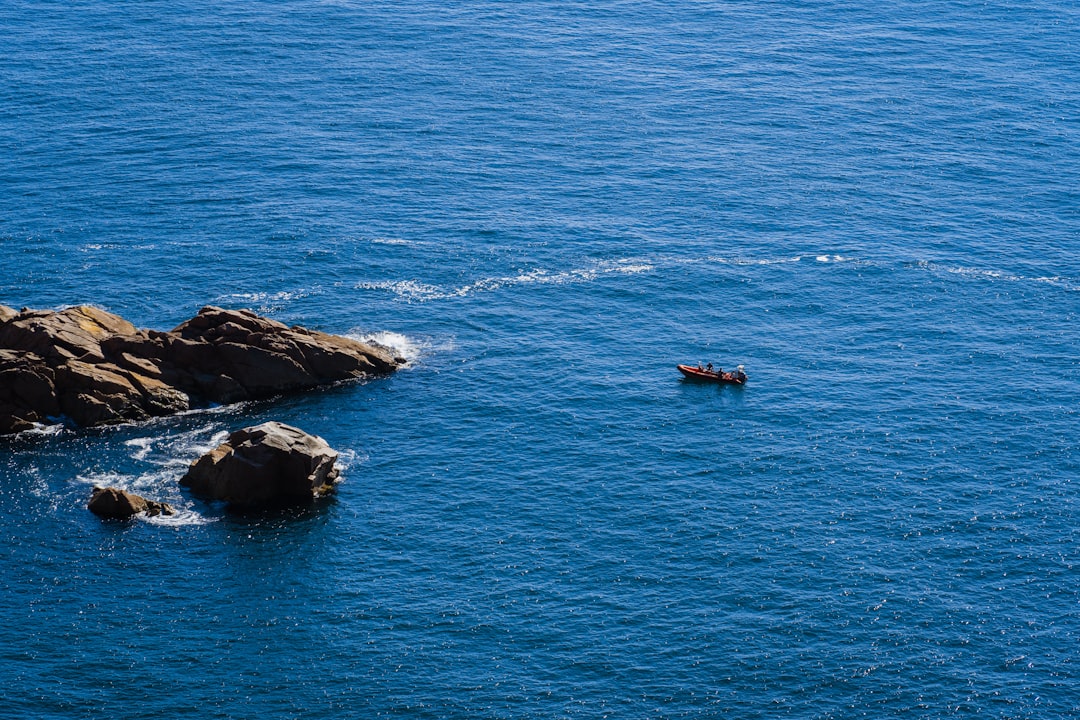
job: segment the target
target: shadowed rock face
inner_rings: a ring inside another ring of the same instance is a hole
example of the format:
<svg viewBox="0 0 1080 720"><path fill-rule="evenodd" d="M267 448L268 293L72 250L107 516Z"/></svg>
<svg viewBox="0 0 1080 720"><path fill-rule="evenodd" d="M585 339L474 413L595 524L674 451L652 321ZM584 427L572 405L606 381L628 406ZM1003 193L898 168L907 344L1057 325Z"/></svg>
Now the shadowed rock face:
<svg viewBox="0 0 1080 720"><path fill-rule="evenodd" d="M338 455L322 438L308 434L297 428L277 422L265 423L233 432L224 443L194 462L180 481L181 486L189 488L194 494L213 500L226 501L234 508L245 508L305 504L332 491L338 479L338 471L335 465Z"/></svg>
<svg viewBox="0 0 1080 720"><path fill-rule="evenodd" d="M139 420L179 412L204 403L228 403L302 390L337 381L392 373L403 361L384 349L342 337L282 324L247 311L205 307L194 317L169 332L139 330L124 319L93 307L81 306L58 311L15 310L0 305L0 434L19 432L64 414L80 427Z"/></svg>
<svg viewBox="0 0 1080 720"><path fill-rule="evenodd" d="M92 491L92 495L87 508L100 517L107 519L127 520L142 512L149 516L164 515L172 515L176 512L169 504L145 499L141 496L112 487L104 488L95 486Z"/></svg>

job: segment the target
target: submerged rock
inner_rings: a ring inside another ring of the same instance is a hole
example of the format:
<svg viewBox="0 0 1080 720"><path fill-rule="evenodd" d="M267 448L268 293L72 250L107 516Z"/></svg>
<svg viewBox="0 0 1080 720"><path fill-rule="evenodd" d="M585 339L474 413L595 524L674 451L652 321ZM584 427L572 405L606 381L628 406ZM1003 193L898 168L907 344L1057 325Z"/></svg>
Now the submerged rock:
<svg viewBox="0 0 1080 720"><path fill-rule="evenodd" d="M225 501L234 507L243 508L306 504L333 491L340 475L335 465L338 455L322 438L311 435L297 428L277 422L265 423L233 432L224 443L194 462L180 481L181 485L190 489L194 494L213 500Z"/></svg>
<svg viewBox="0 0 1080 720"><path fill-rule="evenodd" d="M100 517L107 519L127 520L142 512L148 516L165 515L173 515L175 511L169 504L150 500L114 487L101 488L95 485L87 508Z"/></svg>
<svg viewBox="0 0 1080 720"><path fill-rule="evenodd" d="M246 310L227 310L207 305L194 317L169 332L141 330L120 317L86 305L58 311L15 310L0 305L0 434L18 432L63 415L79 426L102 425L176 413L204 403L229 403L307 389L332 382L391 373L404 362L380 347L299 327L290 327Z"/></svg>

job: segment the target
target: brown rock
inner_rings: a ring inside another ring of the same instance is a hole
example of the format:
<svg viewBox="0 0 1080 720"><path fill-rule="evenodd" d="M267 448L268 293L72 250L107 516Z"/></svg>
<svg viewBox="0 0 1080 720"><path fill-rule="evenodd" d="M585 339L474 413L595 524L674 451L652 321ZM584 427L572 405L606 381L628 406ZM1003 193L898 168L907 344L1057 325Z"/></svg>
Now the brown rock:
<svg viewBox="0 0 1080 720"><path fill-rule="evenodd" d="M50 416L59 416L60 410L56 396L53 371L42 358L32 353L22 353L10 350L0 350L0 434L16 432L31 429L35 423L43 422Z"/></svg>
<svg viewBox="0 0 1080 720"><path fill-rule="evenodd" d="M73 357L91 362L99 362L105 359L100 346L101 340L115 334L135 333L134 325L121 318L98 309L86 306L78 306L56 312L42 311L25 311L0 326L0 347L33 352L47 359L58 357L65 359Z"/></svg>
<svg viewBox="0 0 1080 720"><path fill-rule="evenodd" d="M195 317L170 332L167 342L167 355L175 364L198 368L202 373L226 376L230 379L225 397L211 395L220 388L201 380L196 391L218 402L227 402L234 398L255 398L347 379L393 372L401 363L383 349L346 338L296 327L292 328L245 310L234 311L208 306ZM232 386L233 381L243 389L242 393Z"/></svg>
<svg viewBox="0 0 1080 720"><path fill-rule="evenodd" d="M222 360L224 373L236 379L253 395L261 395L312 386L317 384L309 371L286 355L252 346L226 342L217 345L217 351Z"/></svg>
<svg viewBox="0 0 1080 720"><path fill-rule="evenodd" d="M199 371L221 365L216 353L216 347L204 341L189 339L176 335L167 335L163 344L163 362L192 371Z"/></svg>
<svg viewBox="0 0 1080 720"><path fill-rule="evenodd" d="M100 340L113 335L134 335L137 331L134 325L120 317L91 306L80 306L69 309L82 329Z"/></svg>
<svg viewBox="0 0 1080 720"><path fill-rule="evenodd" d="M250 394L241 384L231 377L226 375L212 376L212 382L206 385L205 395L213 401L224 404L232 403L250 399Z"/></svg>
<svg viewBox="0 0 1080 720"><path fill-rule="evenodd" d="M76 360L70 360L56 369L57 384L62 388L76 390L90 390L98 393L130 396L134 403L140 394L119 368L109 363L92 364Z"/></svg>
<svg viewBox="0 0 1080 720"><path fill-rule="evenodd" d="M39 407L44 414L58 414L59 409L55 404L54 372L41 357L32 354L0 349L0 399L19 400L33 407Z"/></svg>
<svg viewBox="0 0 1080 720"><path fill-rule="evenodd" d="M85 305L58 311L15 311L0 305L0 433L16 432L64 412L77 425L94 425L135 420L182 411L206 402L226 403L300 390L343 380L393 372L401 363L382 349L345 338L285 325L247 311L205 307L193 318L169 332L139 330L121 317Z"/></svg>
<svg viewBox="0 0 1080 720"><path fill-rule="evenodd" d="M88 509L103 518L125 520L129 519L140 513L150 516L175 514L175 510L167 503L152 501L135 494L112 487L105 488L94 486Z"/></svg>
<svg viewBox="0 0 1080 720"><path fill-rule="evenodd" d="M393 372L401 363L385 350L348 338L300 328L293 328L294 340L301 349L312 371L318 375L332 377L359 377L366 374L387 374Z"/></svg>
<svg viewBox="0 0 1080 720"><path fill-rule="evenodd" d="M160 379L164 374L159 364L150 359L134 356L128 353L120 352L117 358L117 364L126 369L140 374L144 376Z"/></svg>
<svg viewBox="0 0 1080 720"><path fill-rule="evenodd" d="M190 399L187 393L181 391L157 378L148 377L128 370L125 374L136 389L140 391L143 399L143 404L151 415L166 415L185 411L190 409Z"/></svg>
<svg viewBox="0 0 1080 720"><path fill-rule="evenodd" d="M123 414L121 406L121 398L117 396L107 396L101 397L82 392L68 392L60 396L59 400L62 411L75 423L81 426L90 426L120 423L129 420L142 419L134 417L127 417Z"/></svg>
<svg viewBox="0 0 1080 720"><path fill-rule="evenodd" d="M146 419L149 414L143 395L117 366L107 363L91 364L76 360L70 360L56 369L57 392L61 409L78 425L87 426Z"/></svg>
<svg viewBox="0 0 1080 720"><path fill-rule="evenodd" d="M104 353L111 358L135 358L158 367L165 357L165 344L170 335L154 331L140 330L130 335L115 335L102 339L100 344Z"/></svg>
<svg viewBox="0 0 1080 720"><path fill-rule="evenodd" d="M0 434L12 434L27 431L33 429L37 420L32 420L25 417L25 411L18 407L4 402L0 402Z"/></svg>
<svg viewBox="0 0 1080 720"><path fill-rule="evenodd" d="M305 504L332 491L339 477L335 462L338 456L322 438L310 435L297 428L276 422L269 422L233 432L224 443L194 462L179 483L196 494L213 500L227 501L231 506L245 508L280 505Z"/></svg>
<svg viewBox="0 0 1080 720"><path fill-rule="evenodd" d="M286 325L258 315L249 310L227 310L213 306L204 306L195 317L176 327L171 334L191 339L228 335L232 326L259 333L278 332L289 329Z"/></svg>

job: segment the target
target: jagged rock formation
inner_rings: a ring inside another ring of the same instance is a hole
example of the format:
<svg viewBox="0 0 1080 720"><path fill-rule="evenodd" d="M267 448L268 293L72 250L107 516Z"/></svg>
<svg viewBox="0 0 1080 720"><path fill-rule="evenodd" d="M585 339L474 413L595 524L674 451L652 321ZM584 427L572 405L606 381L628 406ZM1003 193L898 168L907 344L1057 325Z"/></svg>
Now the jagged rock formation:
<svg viewBox="0 0 1080 720"><path fill-rule="evenodd" d="M171 414L207 403L227 403L267 397L338 381L393 372L403 362L384 349L342 337L286 325L245 310L227 310L209 306L170 332L140 330L120 317L86 305L58 311L15 310L0 305L0 434L17 432L64 415L79 427L109 424Z"/></svg>
<svg viewBox="0 0 1080 720"><path fill-rule="evenodd" d="M163 515L172 515L176 512L169 504L146 499L138 495L112 487L104 488L95 486L92 491L92 495L87 508L100 517L107 519L127 520L140 513L144 513L149 516Z"/></svg>
<svg viewBox="0 0 1080 720"><path fill-rule="evenodd" d="M240 508L305 504L332 491L339 475L335 465L338 455L322 438L308 434L297 428L277 422L266 423L232 432L224 443L194 462L180 481L181 486L189 488L192 493L213 500L226 501L230 506Z"/></svg>

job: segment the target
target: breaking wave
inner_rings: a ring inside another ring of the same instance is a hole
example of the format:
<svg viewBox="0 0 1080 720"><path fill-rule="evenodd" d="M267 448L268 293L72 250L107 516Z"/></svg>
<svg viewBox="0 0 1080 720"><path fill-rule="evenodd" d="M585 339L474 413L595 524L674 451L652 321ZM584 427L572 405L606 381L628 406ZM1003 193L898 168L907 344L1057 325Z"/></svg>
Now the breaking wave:
<svg viewBox="0 0 1080 720"><path fill-rule="evenodd" d="M403 334L390 331L363 332L353 331L343 336L362 342L378 346L390 350L398 357L404 358L409 365L417 360L430 345L413 339Z"/></svg>
<svg viewBox="0 0 1080 720"><path fill-rule="evenodd" d="M216 522L217 518L204 515L197 510L196 502L181 493L177 481L183 470L172 467L164 467L149 472L138 474L127 474L115 472L100 472L76 475L75 481L91 486L113 487L145 497L151 500L168 503L175 511L173 515L146 516L139 514L136 519L158 525L173 526L201 525Z"/></svg>
<svg viewBox="0 0 1080 720"><path fill-rule="evenodd" d="M418 338L391 331L381 331L367 332L356 329L343 335L358 341L378 346L389 350L397 357L405 359L405 368L414 366L421 358L432 353L452 351L456 349L456 343L452 337L439 338Z"/></svg>
<svg viewBox="0 0 1080 720"><path fill-rule="evenodd" d="M204 524L217 521L215 517L203 515L199 510L199 503L181 491L178 481L192 461L214 448L227 437L228 433L219 423L207 423L191 429L128 439L123 442L132 463L137 469L130 472L100 471L79 473L74 477L73 482L91 486L111 486L171 505L177 513L171 516L138 517L145 521L160 525L173 526Z"/></svg>

